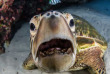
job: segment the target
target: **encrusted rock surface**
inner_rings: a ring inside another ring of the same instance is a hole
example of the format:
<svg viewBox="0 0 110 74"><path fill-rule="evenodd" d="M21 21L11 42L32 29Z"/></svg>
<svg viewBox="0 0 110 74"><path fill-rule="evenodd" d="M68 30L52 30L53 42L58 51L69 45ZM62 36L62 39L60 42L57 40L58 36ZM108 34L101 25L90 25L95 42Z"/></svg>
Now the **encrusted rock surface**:
<svg viewBox="0 0 110 74"><path fill-rule="evenodd" d="M20 1L12 0L0 0L0 54L4 52L5 51L4 48L4 43L9 43L9 42L11 38L11 30L13 29L11 29L13 24L18 20L23 10L23 5L26 3L24 1L26 0L18 0Z"/></svg>

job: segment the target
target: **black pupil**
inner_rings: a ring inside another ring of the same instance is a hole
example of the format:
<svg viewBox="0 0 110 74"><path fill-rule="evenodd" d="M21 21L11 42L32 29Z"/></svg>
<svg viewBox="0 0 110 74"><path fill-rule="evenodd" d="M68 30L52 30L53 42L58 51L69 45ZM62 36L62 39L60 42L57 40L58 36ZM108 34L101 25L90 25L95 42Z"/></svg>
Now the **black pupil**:
<svg viewBox="0 0 110 74"><path fill-rule="evenodd" d="M32 22L30 25L30 29L33 30L35 29L35 26Z"/></svg>
<svg viewBox="0 0 110 74"><path fill-rule="evenodd" d="M71 28L73 25L74 27L74 23L73 19L71 19L69 24Z"/></svg>

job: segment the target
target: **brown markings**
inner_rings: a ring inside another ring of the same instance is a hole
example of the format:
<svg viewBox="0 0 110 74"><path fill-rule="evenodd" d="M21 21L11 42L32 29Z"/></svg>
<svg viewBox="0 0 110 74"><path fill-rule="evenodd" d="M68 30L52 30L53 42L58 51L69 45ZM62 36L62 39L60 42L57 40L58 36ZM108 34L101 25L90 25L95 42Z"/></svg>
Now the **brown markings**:
<svg viewBox="0 0 110 74"><path fill-rule="evenodd" d="M102 58L101 56L100 58L100 56L102 52L100 48L101 47L95 47L91 48L87 50L80 52L77 54L77 61L75 62L79 62L84 64L90 67L93 72L97 74L105 74L105 67L104 62Z"/></svg>

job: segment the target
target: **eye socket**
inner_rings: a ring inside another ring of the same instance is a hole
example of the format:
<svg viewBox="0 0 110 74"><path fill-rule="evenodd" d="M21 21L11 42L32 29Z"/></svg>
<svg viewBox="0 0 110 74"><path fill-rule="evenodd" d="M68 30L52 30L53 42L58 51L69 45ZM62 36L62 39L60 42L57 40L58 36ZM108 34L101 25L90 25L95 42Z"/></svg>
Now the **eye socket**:
<svg viewBox="0 0 110 74"><path fill-rule="evenodd" d="M74 26L74 22L73 19L71 19L69 24L71 28L72 27Z"/></svg>
<svg viewBox="0 0 110 74"><path fill-rule="evenodd" d="M35 26L32 22L30 25L30 29L33 30L35 29Z"/></svg>

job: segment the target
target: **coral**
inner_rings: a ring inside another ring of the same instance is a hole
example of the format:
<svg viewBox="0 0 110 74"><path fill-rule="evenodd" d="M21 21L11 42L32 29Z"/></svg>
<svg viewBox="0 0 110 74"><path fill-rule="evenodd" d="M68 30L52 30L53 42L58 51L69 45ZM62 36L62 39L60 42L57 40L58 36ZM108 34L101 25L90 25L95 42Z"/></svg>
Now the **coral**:
<svg viewBox="0 0 110 74"><path fill-rule="evenodd" d="M19 18L21 14L23 9L23 5L25 4L25 0L17 0L19 1L11 0L0 0L0 53L4 52L4 47L3 47L5 42L6 42L10 41L11 35L11 30L13 23L17 21Z"/></svg>
<svg viewBox="0 0 110 74"><path fill-rule="evenodd" d="M32 15L40 13L42 10L46 10L44 9L43 8L45 4L45 7L47 2L48 4L48 0L43 1L37 0L0 0L0 55L3 51L4 53L4 43L9 42L12 36L11 37L12 28L14 24L17 20L19 20L21 13L23 16L22 17L28 18L30 16L34 16ZM23 14L22 13L23 11Z"/></svg>

